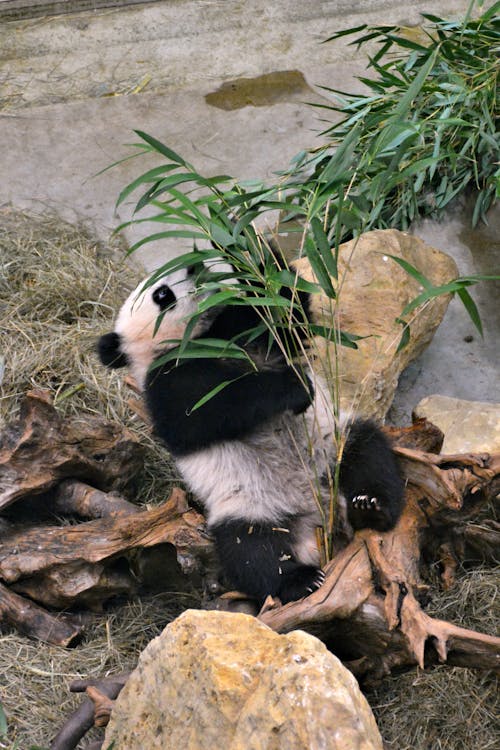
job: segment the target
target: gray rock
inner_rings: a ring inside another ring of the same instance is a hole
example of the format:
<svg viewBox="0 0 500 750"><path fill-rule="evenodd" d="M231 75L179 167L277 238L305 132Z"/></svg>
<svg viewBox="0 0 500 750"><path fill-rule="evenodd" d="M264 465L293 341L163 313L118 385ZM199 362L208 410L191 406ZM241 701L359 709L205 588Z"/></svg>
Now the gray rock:
<svg viewBox="0 0 500 750"><path fill-rule="evenodd" d="M500 452L500 403L493 403L463 400L439 395L432 395L421 400L414 411L414 417L424 417L441 429L445 436L441 453L446 454L465 453Z"/></svg>

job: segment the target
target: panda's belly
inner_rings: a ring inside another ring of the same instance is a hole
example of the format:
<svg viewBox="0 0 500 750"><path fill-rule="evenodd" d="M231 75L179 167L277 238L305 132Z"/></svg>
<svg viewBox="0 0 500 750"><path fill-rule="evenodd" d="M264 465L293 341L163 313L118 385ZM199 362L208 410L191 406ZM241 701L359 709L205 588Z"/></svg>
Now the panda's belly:
<svg viewBox="0 0 500 750"><path fill-rule="evenodd" d="M296 416L288 412L262 426L257 433L240 440L222 442L177 460L178 467L189 488L204 505L209 525L232 519L244 518L250 521L279 522L288 516L310 516L316 523L321 523L321 492L325 490L324 478L335 459L334 432L331 421L314 404L304 415Z"/></svg>

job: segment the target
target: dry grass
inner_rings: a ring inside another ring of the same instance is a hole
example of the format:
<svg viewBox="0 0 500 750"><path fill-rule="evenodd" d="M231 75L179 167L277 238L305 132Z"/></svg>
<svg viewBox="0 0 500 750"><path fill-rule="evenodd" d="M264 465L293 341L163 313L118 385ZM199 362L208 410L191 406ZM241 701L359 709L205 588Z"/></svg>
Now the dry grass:
<svg viewBox="0 0 500 750"><path fill-rule="evenodd" d="M140 653L151 639L160 633L167 624L187 608L199 606L199 601L191 596L165 593L146 602L128 603L110 613L93 615L86 620L86 641L76 649L66 649L35 642L14 633L5 633L0 636L0 696L8 721L8 735L4 738L0 737L0 749L5 750L30 750L33 745L46 748L65 720L78 706L83 695L69 693L69 684L76 679L114 674L134 668ZM101 735L96 732L85 737L85 743Z"/></svg>
<svg viewBox="0 0 500 750"><path fill-rule="evenodd" d="M425 672L419 669L386 679L380 687L367 695L386 745L385 750L495 750L499 745L500 729L499 680L493 674L443 665ZM463 573L457 584L449 591L437 594L427 612L437 618L450 620L456 624L497 636L500 619L500 605L499 578L497 570L477 569Z"/></svg>
<svg viewBox="0 0 500 750"><path fill-rule="evenodd" d="M0 424L15 415L20 396L30 387L49 388L63 413L98 413L121 422L136 431L148 448L141 501L162 498L175 476L165 454L150 438L147 429L125 404L128 393L118 375L106 372L98 363L93 350L96 338L110 327L114 313L137 276L82 231L55 218L0 211L0 355L5 359L0 404ZM66 650L27 640L18 634L5 632L0 636L0 698L8 717L8 733L0 739L1 750L27 750L34 745L47 747L51 738L82 697L69 694L68 685L75 678L111 674L133 667L141 650L165 625L187 607L199 605L191 596L174 594L124 605L111 612L88 616L86 641L75 650ZM418 670L388 680L369 696L388 750L491 750L498 745L498 727L495 722L497 692L493 676L445 666L424 673ZM433 614L485 632L497 632L499 612L498 577L493 571L482 570L466 573L452 591L435 597Z"/></svg>
<svg viewBox="0 0 500 750"><path fill-rule="evenodd" d="M31 388L42 388L50 391L57 407L64 414L94 413L124 424L135 432L148 447L141 503L163 497L177 476L165 452L150 436L148 428L126 405L131 392L122 383L122 376L102 367L95 353L95 343L100 334L110 330L117 310L138 279L138 271L123 263L124 253L110 250L78 228L49 215L41 216L5 210L0 213L0 397L0 427L15 416L21 396Z"/></svg>

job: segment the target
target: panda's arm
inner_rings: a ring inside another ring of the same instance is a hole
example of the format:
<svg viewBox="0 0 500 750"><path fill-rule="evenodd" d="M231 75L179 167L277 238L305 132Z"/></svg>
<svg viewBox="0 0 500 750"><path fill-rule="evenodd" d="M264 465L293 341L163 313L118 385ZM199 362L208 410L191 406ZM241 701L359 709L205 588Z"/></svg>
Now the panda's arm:
<svg viewBox="0 0 500 750"><path fill-rule="evenodd" d="M310 404L313 397L312 386L306 388L292 368L284 367L270 370L254 371L248 370L247 364L236 360L231 362L212 359L195 359L183 363L168 371L161 368L152 370L148 376L146 386L146 397L156 433L161 437L174 455L183 455L222 441L244 437L270 418L288 410L298 414L304 411ZM201 399L223 383L228 383L198 409L192 409Z"/></svg>

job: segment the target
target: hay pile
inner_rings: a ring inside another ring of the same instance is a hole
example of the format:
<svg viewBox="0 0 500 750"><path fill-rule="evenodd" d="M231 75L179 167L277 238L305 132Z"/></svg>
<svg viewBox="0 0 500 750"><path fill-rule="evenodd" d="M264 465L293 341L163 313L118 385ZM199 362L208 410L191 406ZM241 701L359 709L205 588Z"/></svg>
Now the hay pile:
<svg viewBox="0 0 500 750"><path fill-rule="evenodd" d="M118 307L137 276L86 233L55 218L7 211L0 212L0 353L3 363L0 406L0 425L15 414L21 395L32 386L51 390L58 408L64 413L98 413L134 429L148 449L140 502L163 500L175 476L163 450L151 440L147 429L125 404L128 393L118 374L111 374L99 365L93 350L97 337L108 329ZM68 684L76 678L106 675L130 669L149 640L186 607L200 605L191 595L160 595L148 601L129 603L101 615L85 615L87 634L84 644L71 651L30 641L19 635L5 631L0 635L0 698L8 718L8 733L0 738L1 750L29 750L33 744L45 749L61 724L82 698L68 693ZM424 673L417 670L389 680L368 695L388 750L493 750L497 742L495 682L491 676L446 666ZM485 570L466 573L452 591L435 599L432 614L486 632L496 633L499 615L498 576Z"/></svg>
<svg viewBox="0 0 500 750"><path fill-rule="evenodd" d="M99 335L110 330L117 310L131 289L137 285L139 271L125 264L123 250L107 248L79 228L66 223L51 215L41 216L3 209L0 213L0 384L0 428L15 416L21 396L32 387L50 390L56 407L64 414L95 413L125 425L135 432L148 449L140 503L164 499L177 475L164 450L150 436L148 427L126 405L131 392L122 382L122 374L112 373L101 365L95 353L95 344Z"/></svg>

